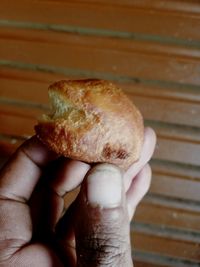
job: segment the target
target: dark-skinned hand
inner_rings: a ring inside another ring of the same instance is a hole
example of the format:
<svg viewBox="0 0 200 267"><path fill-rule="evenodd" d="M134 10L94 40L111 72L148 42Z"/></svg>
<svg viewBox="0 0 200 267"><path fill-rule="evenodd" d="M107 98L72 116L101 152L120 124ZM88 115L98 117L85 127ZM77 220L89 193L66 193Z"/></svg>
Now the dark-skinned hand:
<svg viewBox="0 0 200 267"><path fill-rule="evenodd" d="M155 133L152 129L146 128L143 147L140 159L135 163L123 174L116 166L109 164L98 164L94 166L78 161L62 158L51 152L35 137L28 140L14 153L8 162L2 169L0 175L0 266L11 267L49 267L53 266L58 267L62 266L73 267L79 266L96 267L133 267L131 254L130 233L130 222L138 204L149 188L151 177L151 169L148 164L154 150L156 141ZM81 190L74 201L66 211L64 205L64 196L79 186Z"/></svg>

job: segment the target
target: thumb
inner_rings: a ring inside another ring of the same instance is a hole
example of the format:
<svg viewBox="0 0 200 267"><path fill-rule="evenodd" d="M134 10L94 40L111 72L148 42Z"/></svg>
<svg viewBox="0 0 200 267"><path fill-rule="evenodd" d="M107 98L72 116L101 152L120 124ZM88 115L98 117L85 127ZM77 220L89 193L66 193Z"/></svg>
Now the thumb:
<svg viewBox="0 0 200 267"><path fill-rule="evenodd" d="M130 234L130 228L128 214L125 201L125 195L123 185L122 174L118 168L109 164L102 164L96 166L90 171L83 184L79 195L79 208L81 212L81 217L76 221L75 228L75 233L77 256L77 266L98 267L108 266L112 267L116 266L121 267L125 266L129 267L133 266L131 257Z"/></svg>

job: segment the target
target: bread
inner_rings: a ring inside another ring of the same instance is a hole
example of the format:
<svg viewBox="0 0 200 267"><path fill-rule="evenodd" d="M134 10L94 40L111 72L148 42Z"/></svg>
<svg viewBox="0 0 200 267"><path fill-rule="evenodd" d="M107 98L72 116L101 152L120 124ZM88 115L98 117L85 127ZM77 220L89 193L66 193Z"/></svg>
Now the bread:
<svg viewBox="0 0 200 267"><path fill-rule="evenodd" d="M123 91L110 82L102 80L92 79L86 80L64 80L53 83L49 88L49 96L52 108L51 114L42 116L35 127L36 133L40 140L44 143L51 149L57 153L66 157L90 163L96 163L105 162L114 164L125 170L134 162L139 158L143 141L143 131L144 131L142 115L123 92Z"/></svg>

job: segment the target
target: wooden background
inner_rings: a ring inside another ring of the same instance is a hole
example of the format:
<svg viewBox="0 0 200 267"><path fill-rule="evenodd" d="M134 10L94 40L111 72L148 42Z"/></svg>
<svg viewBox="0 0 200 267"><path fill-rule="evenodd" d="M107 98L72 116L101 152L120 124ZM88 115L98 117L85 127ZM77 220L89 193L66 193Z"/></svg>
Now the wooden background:
<svg viewBox="0 0 200 267"><path fill-rule="evenodd" d="M107 79L119 84L140 109L145 119L145 124L154 127L158 137L158 144L151 164L153 169L153 179L150 191L138 208L135 219L132 223L133 256L136 267L181 266L200 266L200 104L200 0L73 0L69 1L61 0L1 0L0 7L0 147L1 164L23 140L34 133L33 129L37 116L47 108L47 86L54 81L65 78L83 78L94 77Z"/></svg>

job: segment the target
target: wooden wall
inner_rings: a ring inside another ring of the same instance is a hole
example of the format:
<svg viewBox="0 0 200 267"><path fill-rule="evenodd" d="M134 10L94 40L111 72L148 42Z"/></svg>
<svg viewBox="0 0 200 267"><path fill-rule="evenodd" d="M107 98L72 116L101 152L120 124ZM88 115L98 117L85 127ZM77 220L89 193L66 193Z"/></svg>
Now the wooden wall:
<svg viewBox="0 0 200 267"><path fill-rule="evenodd" d="M33 129L37 116L47 108L47 87L53 81L65 78L77 78L94 77L107 79L119 84L142 111L145 119L145 124L154 127L158 137L158 144L152 161L153 179L150 191L138 208L135 219L132 225L133 255L136 267L181 266L200 266L200 108L200 0L73 0L69 1L61 0L1 0L0 8L0 153L1 162L25 139L34 133Z"/></svg>

